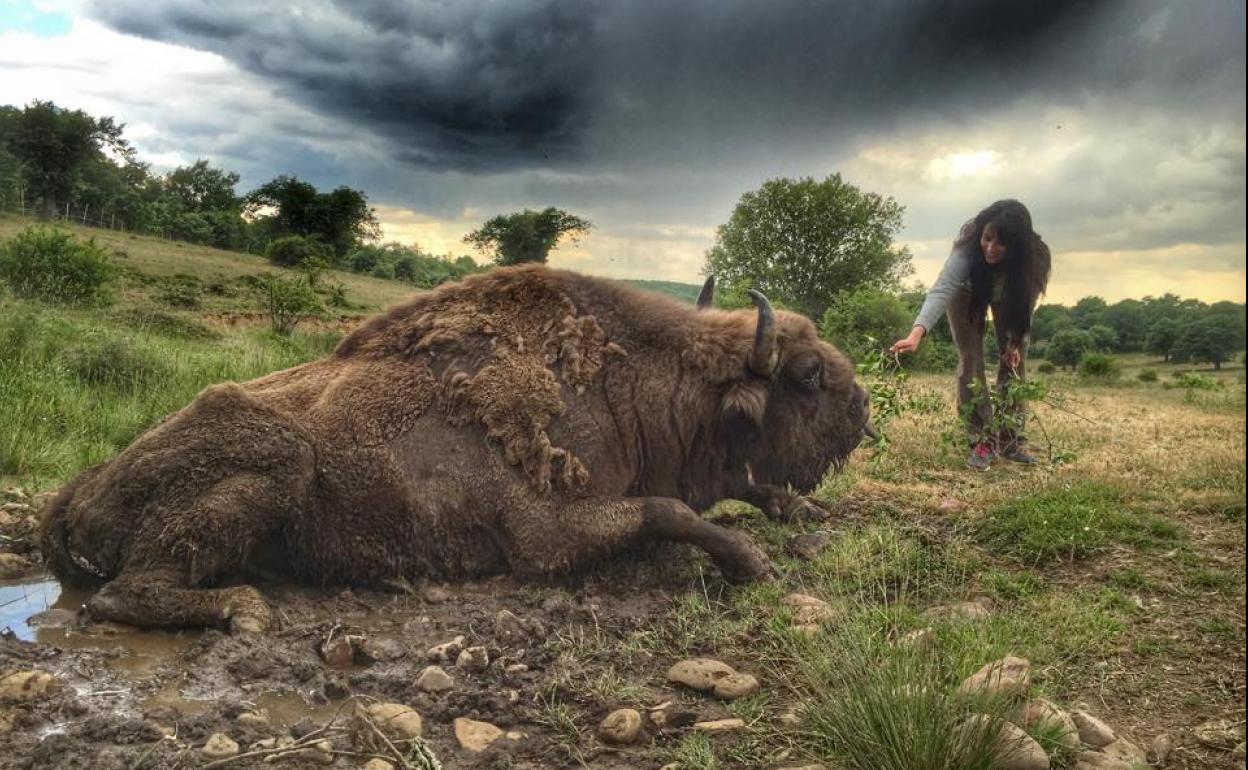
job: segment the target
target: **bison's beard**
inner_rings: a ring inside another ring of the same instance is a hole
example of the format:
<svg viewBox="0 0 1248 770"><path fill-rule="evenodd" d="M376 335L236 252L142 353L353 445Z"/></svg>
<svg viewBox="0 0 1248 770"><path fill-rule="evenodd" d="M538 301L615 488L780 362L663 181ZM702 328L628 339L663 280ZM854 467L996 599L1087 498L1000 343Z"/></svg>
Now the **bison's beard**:
<svg viewBox="0 0 1248 770"><path fill-rule="evenodd" d="M798 449L779 450L768 453L765 459L754 467L755 479L758 483L790 487L802 494L809 494L817 488L831 469L839 472L864 435L862 426L852 427L846 424L844 428Z"/></svg>

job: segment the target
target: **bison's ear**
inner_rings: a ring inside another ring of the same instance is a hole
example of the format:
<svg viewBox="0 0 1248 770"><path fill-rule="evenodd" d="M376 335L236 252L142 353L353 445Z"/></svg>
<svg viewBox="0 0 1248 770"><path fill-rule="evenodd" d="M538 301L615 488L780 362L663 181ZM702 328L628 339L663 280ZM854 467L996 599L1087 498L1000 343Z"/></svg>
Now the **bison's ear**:
<svg viewBox="0 0 1248 770"><path fill-rule="evenodd" d="M720 410L725 422L748 426L755 429L761 429L766 408L768 391L758 380L750 382L738 382L729 387L721 401Z"/></svg>

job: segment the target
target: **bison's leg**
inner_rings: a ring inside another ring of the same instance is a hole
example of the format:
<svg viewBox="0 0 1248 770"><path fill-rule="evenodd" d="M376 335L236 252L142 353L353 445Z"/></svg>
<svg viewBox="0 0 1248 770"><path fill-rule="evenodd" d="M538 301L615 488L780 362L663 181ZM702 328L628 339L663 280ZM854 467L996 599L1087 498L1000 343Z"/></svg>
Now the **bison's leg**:
<svg viewBox="0 0 1248 770"><path fill-rule="evenodd" d="M107 585L87 602L87 611L92 617L146 627L219 626L227 624L232 632L260 633L267 629L270 621L270 610L257 590L248 585L218 589L198 589L187 587L174 570L142 570L124 573Z"/></svg>
<svg viewBox="0 0 1248 770"><path fill-rule="evenodd" d="M672 540L696 545L709 554L726 578L738 582L769 577L772 572L771 560L746 535L728 530L704 520L685 504L673 498L632 498L593 499L541 510L528 509L521 514L508 517L508 528L511 539L513 565L520 571L552 572L576 567L642 538Z"/></svg>

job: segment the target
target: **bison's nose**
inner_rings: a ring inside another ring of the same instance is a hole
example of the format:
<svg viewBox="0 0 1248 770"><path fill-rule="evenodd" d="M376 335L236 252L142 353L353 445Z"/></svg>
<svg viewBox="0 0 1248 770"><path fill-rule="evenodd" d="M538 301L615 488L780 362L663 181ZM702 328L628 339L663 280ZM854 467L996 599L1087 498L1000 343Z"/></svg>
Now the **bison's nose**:
<svg viewBox="0 0 1248 770"><path fill-rule="evenodd" d="M863 416L863 425L862 429L864 434L873 440L879 440L880 435L870 421L870 397L868 392L860 386L856 386L857 396L861 405Z"/></svg>

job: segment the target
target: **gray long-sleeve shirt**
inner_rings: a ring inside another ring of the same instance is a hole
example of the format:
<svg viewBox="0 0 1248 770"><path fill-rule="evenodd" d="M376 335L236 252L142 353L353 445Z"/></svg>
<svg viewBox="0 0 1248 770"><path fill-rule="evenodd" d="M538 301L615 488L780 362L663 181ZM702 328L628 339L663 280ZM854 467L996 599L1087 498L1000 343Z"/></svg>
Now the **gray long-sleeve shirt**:
<svg viewBox="0 0 1248 770"><path fill-rule="evenodd" d="M946 311L952 297L958 290L970 288L970 279L972 256L969 250L955 248L949 256L936 281L928 292L923 305L915 321L915 326L921 326L928 333Z"/></svg>

